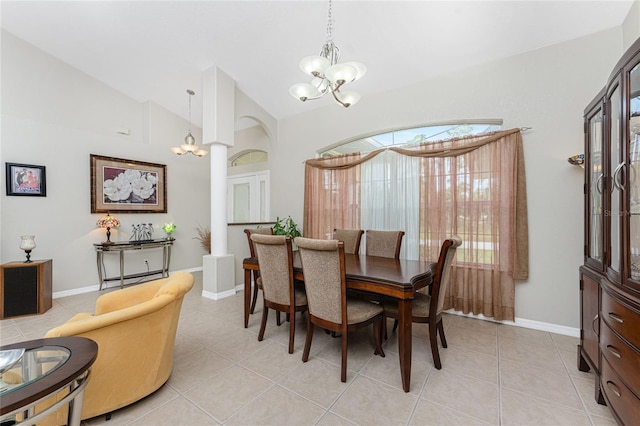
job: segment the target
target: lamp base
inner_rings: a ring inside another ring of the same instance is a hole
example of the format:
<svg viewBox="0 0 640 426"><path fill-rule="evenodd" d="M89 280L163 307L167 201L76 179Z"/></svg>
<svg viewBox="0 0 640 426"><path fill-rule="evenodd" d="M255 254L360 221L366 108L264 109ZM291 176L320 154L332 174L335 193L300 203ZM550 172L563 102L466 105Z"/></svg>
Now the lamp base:
<svg viewBox="0 0 640 426"><path fill-rule="evenodd" d="M30 260L30 254L32 250L28 249L30 250L24 250L26 254L26 261L23 263L31 263L34 261Z"/></svg>

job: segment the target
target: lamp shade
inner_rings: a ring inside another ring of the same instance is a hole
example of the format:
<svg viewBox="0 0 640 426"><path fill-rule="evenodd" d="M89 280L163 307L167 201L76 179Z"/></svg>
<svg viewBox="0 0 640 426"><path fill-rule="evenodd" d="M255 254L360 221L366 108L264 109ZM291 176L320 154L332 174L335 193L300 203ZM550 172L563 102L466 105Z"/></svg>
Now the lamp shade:
<svg viewBox="0 0 640 426"><path fill-rule="evenodd" d="M308 99L312 99L321 96L322 93L313 85L308 83L297 83L290 87L290 93L293 97L302 101L306 101Z"/></svg>
<svg viewBox="0 0 640 426"><path fill-rule="evenodd" d="M354 91L347 91L343 92L334 93L336 97L343 105L343 106L348 107L356 104L360 99L360 94Z"/></svg>
<svg viewBox="0 0 640 426"><path fill-rule="evenodd" d="M111 228L118 227L120 224L119 220L115 217L110 215L111 214L107 214L99 219L96 223L97 226L101 228Z"/></svg>
<svg viewBox="0 0 640 426"><path fill-rule="evenodd" d="M315 55L305 57L300 61L299 65L303 72L310 76L315 76L323 74L326 69L330 67L330 61L326 58L322 56Z"/></svg>
<svg viewBox="0 0 640 426"><path fill-rule="evenodd" d="M325 77L330 81L335 84L343 84L348 83L354 80L357 74L356 68L352 66L344 64L337 64L328 68L325 72Z"/></svg>
<svg viewBox="0 0 640 426"><path fill-rule="evenodd" d="M367 69L365 65L359 62L356 62L352 61L350 62L346 62L342 65L347 65L352 67L356 69L357 73L353 80L354 81L358 80L359 79L365 75L367 71Z"/></svg>

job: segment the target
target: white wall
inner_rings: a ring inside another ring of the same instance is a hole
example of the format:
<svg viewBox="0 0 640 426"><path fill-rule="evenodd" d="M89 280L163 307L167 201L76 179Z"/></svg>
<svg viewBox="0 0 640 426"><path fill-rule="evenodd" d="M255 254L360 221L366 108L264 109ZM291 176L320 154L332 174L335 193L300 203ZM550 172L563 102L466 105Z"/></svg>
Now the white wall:
<svg viewBox="0 0 640 426"><path fill-rule="evenodd" d="M170 147L182 142L188 128L186 121L151 102L139 103L4 31L1 42L2 125L0 150L2 162L26 163L46 166L47 197L10 197L2 190L0 226L1 247L0 258L1 263L23 259L25 254L18 249L21 234L36 234L37 247L32 254L34 259L54 258L53 293L97 285L96 257L93 244L105 240L105 231L95 228L96 221L102 214L90 214L89 155L96 154L163 164L167 166L168 214L117 214L122 226L112 233L112 240L129 240L131 224L152 223L156 229L154 237L165 236L159 228L167 221L177 223L171 270L198 268L202 266L203 250L194 238L196 226L209 224L209 161L191 156L179 157L170 152ZM126 273L144 271L143 258L149 259L151 269L159 269L161 262L160 251L130 253ZM107 268L110 275L117 274L114 256L107 256ZM130 128L130 136L123 136L115 133L118 128ZM197 140L201 140L201 129L193 129ZM2 187L5 178L2 172Z"/></svg>
<svg viewBox="0 0 640 426"><path fill-rule="evenodd" d="M604 85L622 50L622 28L617 28L561 44L454 73L399 90L363 98L359 104L348 110L332 105L281 121L279 131L280 136L271 175L273 215L291 215L298 221L302 220L304 171L302 161L314 157L317 150L340 141L378 130L465 118L502 118L505 128L532 126L533 130L523 133L528 191L530 242L530 279L516 284L516 317L571 327L579 327L579 295L578 268L583 262L583 171L568 164L567 157L583 151L583 109ZM286 191L276 190L285 187Z"/></svg>
<svg viewBox="0 0 640 426"><path fill-rule="evenodd" d="M635 0L622 26L623 30L623 50L627 50L640 36L640 0Z"/></svg>

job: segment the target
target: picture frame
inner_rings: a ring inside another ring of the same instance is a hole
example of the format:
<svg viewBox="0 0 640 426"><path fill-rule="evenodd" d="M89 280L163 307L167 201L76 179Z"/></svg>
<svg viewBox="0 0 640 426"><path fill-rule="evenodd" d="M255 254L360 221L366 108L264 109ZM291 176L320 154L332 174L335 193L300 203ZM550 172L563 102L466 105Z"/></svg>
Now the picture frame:
<svg viewBox="0 0 640 426"><path fill-rule="evenodd" d="M167 213L166 165L147 162L90 154L90 169L91 213L107 213L111 212L132 213Z"/></svg>
<svg viewBox="0 0 640 426"><path fill-rule="evenodd" d="M46 166L5 162L6 170L6 194L9 196L33 196L46 197Z"/></svg>

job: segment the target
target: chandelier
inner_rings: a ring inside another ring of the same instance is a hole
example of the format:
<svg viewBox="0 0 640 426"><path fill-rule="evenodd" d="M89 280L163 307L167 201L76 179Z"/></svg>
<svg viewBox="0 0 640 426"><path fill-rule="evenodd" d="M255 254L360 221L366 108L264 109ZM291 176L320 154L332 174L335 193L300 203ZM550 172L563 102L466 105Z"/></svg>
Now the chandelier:
<svg viewBox="0 0 640 426"><path fill-rule="evenodd" d="M303 72L312 77L311 83L298 83L291 86L289 92L293 97L302 101L317 99L330 92L335 101L346 108L358 102L360 98L359 93L352 91L341 91L342 87L346 84L359 79L366 73L366 67L360 62L351 62L339 63L340 51L333 41L332 36L333 29L332 4L330 0L329 5L326 42L318 55L304 57L299 64Z"/></svg>
<svg viewBox="0 0 640 426"><path fill-rule="evenodd" d="M184 140L184 143L179 146L170 148L176 155L181 155L189 153L199 157L206 155L209 152L200 148L196 143L195 138L192 134L191 129L191 97L196 93L188 88L186 92L187 92L189 96L189 128L188 133Z"/></svg>

